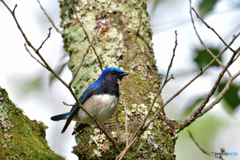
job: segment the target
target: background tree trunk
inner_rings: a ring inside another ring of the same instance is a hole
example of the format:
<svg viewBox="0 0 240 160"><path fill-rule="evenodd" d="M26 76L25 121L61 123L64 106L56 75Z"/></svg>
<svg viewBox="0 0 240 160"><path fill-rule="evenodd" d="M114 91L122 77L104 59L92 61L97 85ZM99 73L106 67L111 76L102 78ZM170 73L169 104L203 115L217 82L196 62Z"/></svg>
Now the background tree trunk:
<svg viewBox="0 0 240 160"><path fill-rule="evenodd" d="M70 57L68 65L74 75L89 45L87 38L84 32L85 29L91 42L99 27L99 23L102 25L93 43L93 45L102 62L103 68L114 66L118 67L131 74L124 78L122 82L126 104L128 108L128 130L129 138L134 133L141 123L147 113L149 107L160 85L160 78L158 75L151 43L152 31L150 27L150 18L146 10L146 1L92 1L73 1L70 3L76 11L78 16L84 27L84 31L81 27L73 11L68 5L66 0L60 0L61 14L62 21L61 26L64 29L62 34L64 41L64 46ZM163 110L158 117L131 148L126 155L127 157L143 159L153 158L162 159L175 159L174 148L176 137L174 135L175 125L173 120L168 120L165 116ZM80 96L83 92L101 73L100 65L96 56L91 48L89 53L86 56L82 67L76 77L73 86L77 95ZM100 133L98 129L90 128L85 130L82 136L94 151L104 159L115 158L117 154L109 141L104 141L104 134ZM123 106L120 102L106 129L115 139L121 150L125 147L125 111ZM96 158L84 145L76 135L78 146L74 147L74 153L80 158ZM155 110L160 107L163 101L159 98L153 109Z"/></svg>

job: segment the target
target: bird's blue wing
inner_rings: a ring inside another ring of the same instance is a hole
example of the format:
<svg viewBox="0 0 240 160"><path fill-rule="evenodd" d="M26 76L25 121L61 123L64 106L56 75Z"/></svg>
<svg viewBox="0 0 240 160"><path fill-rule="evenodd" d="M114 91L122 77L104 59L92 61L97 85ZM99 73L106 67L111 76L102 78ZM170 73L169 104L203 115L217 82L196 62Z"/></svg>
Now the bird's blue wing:
<svg viewBox="0 0 240 160"><path fill-rule="evenodd" d="M96 82L95 82L91 84L84 92L80 97L79 100L82 105L83 105L85 101L93 95L100 86L100 83ZM68 118L63 129L61 133L65 132L65 131L73 118L76 113L78 113L78 112L80 108L77 106L73 106L71 110Z"/></svg>

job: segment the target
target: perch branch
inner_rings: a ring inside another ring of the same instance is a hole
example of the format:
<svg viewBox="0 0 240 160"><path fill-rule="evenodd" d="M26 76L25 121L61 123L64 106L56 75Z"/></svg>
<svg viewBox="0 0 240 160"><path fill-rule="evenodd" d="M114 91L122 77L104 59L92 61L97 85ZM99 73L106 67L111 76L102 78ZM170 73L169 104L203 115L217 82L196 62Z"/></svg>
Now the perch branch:
<svg viewBox="0 0 240 160"><path fill-rule="evenodd" d="M63 79L59 77L56 73L49 65L45 60L40 53L31 43L26 36L18 22L15 16L15 10L17 6L16 4L15 7L12 11L4 1L5 0L1 0L2 2L12 15L17 25L25 40L29 47L30 46L32 48L42 61L45 65L47 70L49 70L62 84L67 87L70 92L74 98L76 102L76 105L82 109L85 113L93 119L95 119L95 117L84 108L83 107L81 103L80 103L73 90ZM116 150L116 151L120 153L121 151L112 137L108 136L110 135L108 134L97 120L93 121L95 122L97 126L106 136L111 142Z"/></svg>

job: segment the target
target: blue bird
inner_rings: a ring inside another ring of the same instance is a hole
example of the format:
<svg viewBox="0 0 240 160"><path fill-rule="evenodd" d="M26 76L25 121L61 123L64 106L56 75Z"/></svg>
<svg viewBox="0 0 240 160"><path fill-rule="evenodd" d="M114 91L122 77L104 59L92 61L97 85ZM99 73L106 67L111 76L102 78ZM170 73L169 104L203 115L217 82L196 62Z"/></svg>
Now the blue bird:
<svg viewBox="0 0 240 160"><path fill-rule="evenodd" d="M124 76L128 75L128 73L122 71L121 69L113 67L110 67L105 69L96 81L89 86L80 97L79 100L80 102L87 111L94 115L97 120L98 120L100 124L102 124L108 120L114 112L115 109L118 103L119 95L119 86L117 82L119 78L120 82ZM67 128L72 120L76 121L80 123L78 127L77 126L76 131L80 131L84 128L88 126L93 124L92 118L90 117L82 110L77 106L73 106L70 112L65 113L61 114L51 117L51 120L56 121L67 119L67 120L64 127L63 128L61 133L64 133ZM75 133L74 131L73 134Z"/></svg>

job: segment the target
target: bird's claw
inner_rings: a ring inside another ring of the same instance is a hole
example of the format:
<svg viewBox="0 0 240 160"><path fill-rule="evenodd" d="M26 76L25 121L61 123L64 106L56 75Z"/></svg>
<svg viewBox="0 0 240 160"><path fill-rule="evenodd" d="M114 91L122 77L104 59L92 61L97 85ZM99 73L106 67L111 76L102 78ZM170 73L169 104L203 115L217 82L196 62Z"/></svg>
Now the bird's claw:
<svg viewBox="0 0 240 160"><path fill-rule="evenodd" d="M97 120L97 118L94 114L94 117L91 122L93 123L95 123L93 122Z"/></svg>

